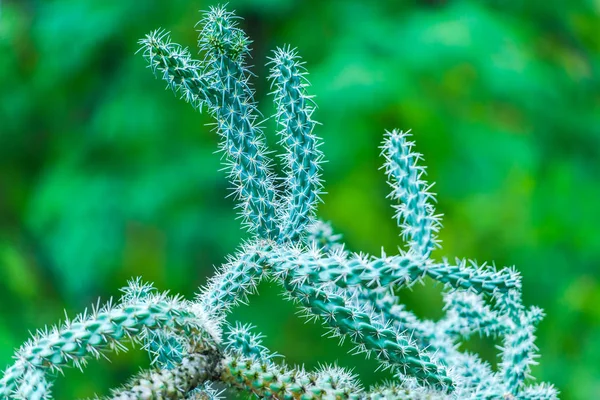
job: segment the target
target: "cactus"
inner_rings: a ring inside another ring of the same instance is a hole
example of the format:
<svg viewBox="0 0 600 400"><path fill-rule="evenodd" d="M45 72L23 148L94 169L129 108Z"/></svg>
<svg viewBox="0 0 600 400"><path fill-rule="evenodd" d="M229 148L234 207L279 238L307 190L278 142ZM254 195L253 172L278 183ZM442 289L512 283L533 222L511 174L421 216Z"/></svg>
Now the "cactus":
<svg viewBox="0 0 600 400"><path fill-rule="evenodd" d="M330 225L315 218L322 188L320 140L314 133L313 105L302 61L296 51L287 46L276 50L269 62L280 142L284 149L285 180L274 177L253 94L247 62L250 41L237 25L237 17L219 6L208 11L200 24L198 45L205 58L196 61L186 48L171 42L168 33L155 30L139 43L150 68L167 86L201 112L205 107L214 119L229 178L240 209L242 224L253 234L191 301L162 294L138 279L130 281L118 303L96 307L59 326L39 332L16 352L14 364L5 370L0 381L0 399L50 399L52 382L65 366L84 367L88 361L125 348L127 342L141 345L151 357L152 367L109 395L115 399L220 399L214 384L263 398L294 399L557 399L558 392L550 383L531 384L530 367L536 358L535 327L543 317L542 310L522 305L520 274L512 268L498 269L466 260L433 260L430 253L441 244L437 236L442 220L435 212L433 196L409 133L393 130L384 135L382 150L399 227L408 247L395 255L370 255L348 251ZM289 299L297 303L310 318L321 320L335 336L353 341L356 352L372 356L394 373L394 380L369 389L363 387L356 376L336 366L326 366L312 372L286 363L261 343L261 336L248 325L226 323L227 313L256 289L263 277L279 283ZM400 303L393 290L420 282L425 276L443 284L446 315L439 321L420 320ZM503 338L498 371L475 355L458 350L459 343L474 333Z"/></svg>

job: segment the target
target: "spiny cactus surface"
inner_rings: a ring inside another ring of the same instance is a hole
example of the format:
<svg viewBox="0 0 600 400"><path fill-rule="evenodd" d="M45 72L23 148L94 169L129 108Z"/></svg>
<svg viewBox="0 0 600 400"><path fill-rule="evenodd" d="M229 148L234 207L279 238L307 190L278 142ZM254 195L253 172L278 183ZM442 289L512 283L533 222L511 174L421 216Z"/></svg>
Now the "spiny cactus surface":
<svg viewBox="0 0 600 400"><path fill-rule="evenodd" d="M409 133L393 130L385 134L382 149L397 221L407 247L397 254L380 256L349 252L329 225L315 218L322 188L320 139L315 135L314 106L302 61L295 50L285 46L274 51L269 63L275 110L286 178L278 179L273 172L249 78L249 38L237 25L237 17L221 7L211 9L200 22L198 45L203 56L195 60L186 48L172 42L167 32L155 31L139 42L150 69L176 93L201 112L205 108L216 121L215 128L244 226L253 234L191 301L159 293L151 286L132 279L118 303L96 307L56 327L39 331L16 352L14 363L5 370L0 381L0 399L50 399L52 382L65 366L83 369L90 359L106 357L132 343L141 345L151 357L152 367L106 397L117 399L218 399L222 393L213 384L262 398L293 399L556 399L557 391L550 383L533 384L530 367L536 362L535 327L544 315L540 309L522 305L520 275L512 268L497 268L467 260L433 260L430 253L441 244L437 237L442 218L434 210L435 199ZM311 371L284 363L264 346L251 326L226 323L227 312L253 292L262 278L279 282L290 300L296 302L309 317L323 321L335 337L350 339L358 353L373 357L392 371L395 380L365 389L354 374L334 365ZM444 286L445 316L438 321L420 320L402 305L393 290L420 282L427 276ZM475 334L502 338L500 361L495 368L472 353L459 351L460 342Z"/></svg>

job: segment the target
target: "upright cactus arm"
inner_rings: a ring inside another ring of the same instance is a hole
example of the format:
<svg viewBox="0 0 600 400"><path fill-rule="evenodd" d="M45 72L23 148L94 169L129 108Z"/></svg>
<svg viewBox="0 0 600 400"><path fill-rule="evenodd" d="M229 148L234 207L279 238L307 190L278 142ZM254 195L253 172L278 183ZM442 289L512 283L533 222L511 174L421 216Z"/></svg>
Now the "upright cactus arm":
<svg viewBox="0 0 600 400"><path fill-rule="evenodd" d="M539 357L536 353L537 349L535 342L535 327L536 317L533 313L521 313L518 320L513 320L509 332L505 334L502 346L502 361L500 364L500 371L502 375L508 391L514 395L518 395L525 386L525 380L530 378L531 366L538 363L534 360Z"/></svg>
<svg viewBox="0 0 600 400"><path fill-rule="evenodd" d="M265 147L263 134L257 123L257 114L245 64L249 41L243 32L236 27L234 16L222 8L212 8L203 21L199 43L206 56L203 62L195 61L186 49L171 42L167 34L160 31L153 32L140 42L144 55L155 74L165 80L171 88L199 110L205 105L217 123L217 129L222 138L221 148L226 155L229 177L234 186L234 192L238 198L244 225L251 231L264 238L276 239L280 233L277 221L274 179Z"/></svg>
<svg viewBox="0 0 600 400"><path fill-rule="evenodd" d="M307 93L308 82L305 77L306 72L299 57L295 51L288 47L277 49L271 59L270 80L275 89L273 93L277 111L276 117L280 130L281 143L287 151L284 155L286 176L285 185L285 196L282 207L280 242L292 242L298 239L305 232L308 225L314 222L315 211L322 188L321 175L321 162L324 154L318 149L320 142L313 132L316 123L312 118L315 107L311 97Z"/></svg>
<svg viewBox="0 0 600 400"><path fill-rule="evenodd" d="M253 92L248 81L249 75L245 61L249 53L249 40L243 31L237 28L236 17L222 7L213 7L200 23L201 27L198 42L200 48L205 54L204 64L207 72L213 79L211 87L217 92L219 101L211 110L217 121L218 132L223 138L221 147L228 159L230 176L236 194L240 202L241 214L247 228L262 238L277 240L280 231L277 218L277 206L274 180L261 129L257 123L258 113L254 101Z"/></svg>
<svg viewBox="0 0 600 400"><path fill-rule="evenodd" d="M414 144L408 140L410 136L408 132L393 131L388 133L382 147L382 155L386 158L385 168L392 190L389 197L397 201L395 216L402 231L403 238L408 241L409 250L426 259L435 247L439 247L439 241L436 236L441 226L439 215L435 215L435 209L432 203L436 199L430 191L431 187L423 179L425 172L425 168L417 164L421 158L421 154L413 152L412 148Z"/></svg>

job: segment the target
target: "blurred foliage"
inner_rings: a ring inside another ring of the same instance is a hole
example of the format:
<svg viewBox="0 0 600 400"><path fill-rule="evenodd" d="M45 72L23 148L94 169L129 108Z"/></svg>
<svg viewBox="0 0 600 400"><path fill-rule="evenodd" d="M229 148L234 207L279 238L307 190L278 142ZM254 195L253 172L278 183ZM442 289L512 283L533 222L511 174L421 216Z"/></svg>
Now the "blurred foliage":
<svg viewBox="0 0 600 400"><path fill-rule="evenodd" d="M400 244L377 151L385 128L413 129L418 149L426 156L430 180L438 182L439 211L444 213L443 248L435 257L470 257L518 267L523 274L525 303L542 306L548 314L539 329L540 364L534 375L558 385L564 399L591 399L600 394L600 235L596 234L600 223L600 4L599 0L561 1L399 1L233 0L228 4L246 19L243 24L254 41L255 84L265 117L272 111L264 64L271 48L287 43L297 46L307 63L319 107L315 116L323 125L317 133L324 139L326 191L319 214L345 236L352 249L379 253L381 243L391 253ZM211 121L164 90L164 83L155 80L137 51L139 37L160 26L173 32L174 39L192 48L196 33L188 28L212 2L181 0L0 0L0 365L8 364L14 348L27 339L30 330L59 321L64 307L72 315L99 297L115 296L130 276L142 276L159 287L191 296L243 237L219 162L216 134L203 125ZM325 329L292 316L294 307L278 296L278 288L265 284L247 307L240 307L234 318L254 323L267 335L266 343L291 361L313 366L322 360L352 366L368 382L380 381L386 374L374 371L374 363L353 363L336 343L320 337ZM57 398L84 397L120 383L146 361L136 351L107 363L93 363L93 381L73 370L55 386ZM420 315L434 317L441 304L438 287L428 286L401 295ZM473 342L473 349L494 360L494 343ZM270 143L274 143L274 121L266 120Z"/></svg>

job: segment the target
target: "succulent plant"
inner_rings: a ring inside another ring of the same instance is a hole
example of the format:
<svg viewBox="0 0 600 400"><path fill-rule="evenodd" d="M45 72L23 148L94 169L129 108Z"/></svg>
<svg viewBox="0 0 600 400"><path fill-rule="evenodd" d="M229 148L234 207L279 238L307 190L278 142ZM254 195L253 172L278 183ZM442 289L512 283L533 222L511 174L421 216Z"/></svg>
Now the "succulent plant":
<svg viewBox="0 0 600 400"><path fill-rule="evenodd" d="M330 225L315 218L322 188L320 139L315 135L314 106L302 60L290 46L275 50L269 62L271 83L285 174L284 180L275 176L261 127L247 64L250 40L237 25L237 17L220 6L208 11L200 24L198 43L203 57L196 61L186 48L171 42L168 32L154 31L140 42L150 69L174 91L201 112L205 108L216 121L215 130L221 138L220 146L244 227L250 231L253 238L239 248L192 300L169 296L138 279L131 280L117 303L98 306L60 325L40 331L17 351L14 364L4 371L0 384L0 399L50 399L52 380L65 366L83 368L90 359L104 357L131 342L141 345L150 355L152 367L109 395L115 399L215 399L221 396L214 383L262 398L295 399L556 399L558 391L550 384L530 384L530 366L535 363L535 326L544 317L541 309L522 305L520 275L514 268L497 268L467 260L432 260L431 253L440 243L441 216L435 212L435 199L409 133L393 130L385 134L382 150L399 227L407 246L397 254L376 256L348 251ZM394 380L368 389L350 372L333 365L311 371L287 364L266 348L252 326L228 323L225 318L234 305L246 300L264 277L279 283L289 299L297 303L309 317L323 321L334 337L348 338L357 352L372 356L393 372ZM438 321L420 320L402 304L394 291L422 281L427 276L444 286L445 316ZM497 370L474 354L458 351L459 343L475 333L503 339Z"/></svg>

